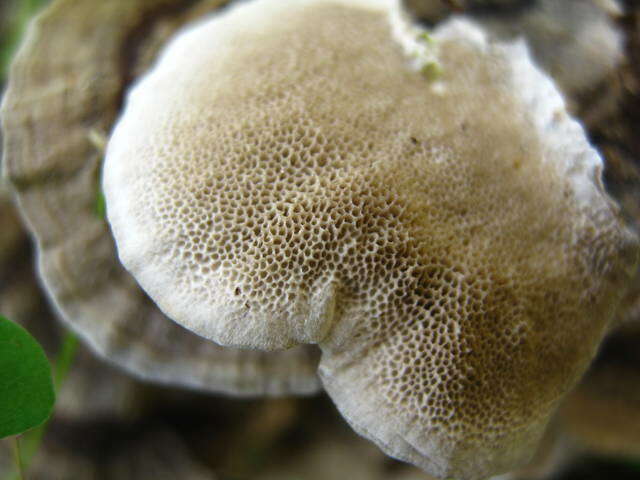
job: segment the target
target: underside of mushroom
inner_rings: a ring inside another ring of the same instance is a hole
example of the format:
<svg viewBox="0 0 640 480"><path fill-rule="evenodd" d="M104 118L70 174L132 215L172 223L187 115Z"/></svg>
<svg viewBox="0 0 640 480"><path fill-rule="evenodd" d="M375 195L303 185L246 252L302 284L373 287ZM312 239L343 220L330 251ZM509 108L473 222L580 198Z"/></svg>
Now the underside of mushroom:
<svg viewBox="0 0 640 480"><path fill-rule="evenodd" d="M409 461L440 478L477 479L512 469L530 456L557 404L583 373L607 328L637 260L637 239L626 230L600 182L602 161L588 143L581 126L569 117L557 88L533 64L523 43L494 44L475 24L459 20L445 24L429 35L407 22L394 1L258 0L239 4L177 35L150 73L132 90L108 147L103 176L109 218L122 262L169 318L222 345L273 350L317 342L323 351L319 372L326 390L354 429L378 444L388 454Z"/></svg>

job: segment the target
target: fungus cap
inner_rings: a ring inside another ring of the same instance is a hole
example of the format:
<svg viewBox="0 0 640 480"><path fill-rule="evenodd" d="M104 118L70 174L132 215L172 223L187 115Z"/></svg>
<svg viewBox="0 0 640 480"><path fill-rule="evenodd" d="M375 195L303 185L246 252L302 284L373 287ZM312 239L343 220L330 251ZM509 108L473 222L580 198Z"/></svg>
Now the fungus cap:
<svg viewBox="0 0 640 480"><path fill-rule="evenodd" d="M262 352L221 348L178 326L165 317L117 261L114 243L105 220L96 211L96 200L100 194L99 171L104 153L91 139L99 132L108 132L120 108L121 96L136 76L147 69L162 42L183 23L225 4L225 0L186 2L179 0L113 0L99 3L55 0L30 24L24 40L13 62L0 113L3 142L2 172L15 191L19 209L36 244L39 275L58 316L101 356L138 377L171 385L239 395L259 395L308 394L318 390L317 365L319 356L315 347L304 347L272 354ZM2 240L9 240L10 232L2 231ZM18 286L14 278L7 286Z"/></svg>
<svg viewBox="0 0 640 480"><path fill-rule="evenodd" d="M275 349L311 342L321 346L320 375L326 389L350 424L389 454L414 463L437 477L480 478L511 469L531 456L553 410L585 369L610 321L637 256L637 240L625 228L600 184L601 160L588 143L581 127L567 115L562 99L550 80L535 68L523 43L490 43L481 30L468 21L452 21L434 32L442 78L430 81L417 69L427 57L417 27L405 23L394 1L258 0L235 6L180 34L169 46L154 69L134 88L110 141L103 174L108 215L122 261L169 318L222 345Z"/></svg>

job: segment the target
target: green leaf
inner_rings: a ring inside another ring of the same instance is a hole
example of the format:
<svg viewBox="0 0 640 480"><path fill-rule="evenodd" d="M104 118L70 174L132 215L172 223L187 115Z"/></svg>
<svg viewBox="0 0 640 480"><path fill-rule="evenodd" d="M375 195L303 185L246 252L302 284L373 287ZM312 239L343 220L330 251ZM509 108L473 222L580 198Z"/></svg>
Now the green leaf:
<svg viewBox="0 0 640 480"><path fill-rule="evenodd" d="M50 365L42 349L35 339L23 328L0 315L0 438L21 433L43 423L51 414L55 399Z"/></svg>

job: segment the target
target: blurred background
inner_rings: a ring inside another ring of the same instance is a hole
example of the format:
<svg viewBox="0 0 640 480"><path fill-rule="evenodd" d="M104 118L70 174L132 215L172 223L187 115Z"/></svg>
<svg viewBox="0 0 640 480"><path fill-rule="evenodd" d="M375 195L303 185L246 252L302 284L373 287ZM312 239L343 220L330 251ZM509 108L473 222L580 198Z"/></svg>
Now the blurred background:
<svg viewBox="0 0 640 480"><path fill-rule="evenodd" d="M240 399L141 382L99 358L64 329L52 311L36 277L33 247L4 186L0 187L0 313L23 325L40 341L52 362L66 362L70 370L59 392L55 413L46 426L22 436L23 455L28 467L25 479L140 479L299 480L334 479L364 480L429 479L419 470L389 458L349 428L326 395L318 394L294 398ZM502 478L567 480L640 479L640 331L637 320L609 337L590 373L559 413L532 467ZM602 2L622 39L622 58L592 84L571 93L572 106L607 159L606 185L622 204L627 218L637 226L640 215L640 129L640 2L628 0L612 7L610 2ZM6 84L10 62L31 17L48 4L46 0L0 0L0 88ZM483 16L500 15L515 26L523 9L536 2L434 2L435 7L417 1L409 2L416 13L431 25L452 12ZM17 479L8 439L0 441L0 480ZM192 0L183 2L186 10L198 3ZM75 28L70 18L68 28Z"/></svg>

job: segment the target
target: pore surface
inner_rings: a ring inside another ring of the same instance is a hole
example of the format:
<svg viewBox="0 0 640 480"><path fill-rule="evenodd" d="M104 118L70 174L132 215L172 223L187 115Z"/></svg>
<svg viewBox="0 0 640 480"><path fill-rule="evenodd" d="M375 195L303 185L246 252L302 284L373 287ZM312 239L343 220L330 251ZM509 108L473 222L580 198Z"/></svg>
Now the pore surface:
<svg viewBox="0 0 640 480"><path fill-rule="evenodd" d="M433 84L412 69L393 38L384 2L332 2L263 0L241 5L182 34L169 48L154 71L135 89L109 146L104 175L109 217L123 262L170 317L208 338L227 345L274 349L307 342L319 343L324 351L320 370L325 387L355 429L377 442L386 452L417 464L438 476L479 478L514 467L531 453L552 411L589 362L618 301L626 275L625 264L635 262L636 248L599 186L600 159L588 145L581 128L568 117L554 85L534 68L524 47L488 44L481 32L467 23L453 23L436 34L444 76Z"/></svg>

